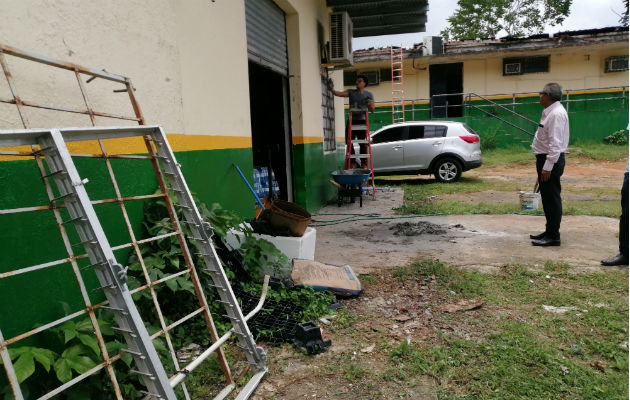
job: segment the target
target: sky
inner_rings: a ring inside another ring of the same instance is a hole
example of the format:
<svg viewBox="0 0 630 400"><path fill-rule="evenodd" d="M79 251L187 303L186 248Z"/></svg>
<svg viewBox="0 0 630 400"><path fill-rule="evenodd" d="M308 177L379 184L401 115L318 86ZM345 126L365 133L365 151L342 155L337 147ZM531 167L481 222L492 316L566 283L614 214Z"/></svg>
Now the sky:
<svg viewBox="0 0 630 400"><path fill-rule="evenodd" d="M545 32L550 33L565 31L606 27L619 25L619 15L624 8L622 0L573 0L569 14L563 24L545 28ZM353 46L354 50L375 47L388 47L392 45L406 47L410 47L415 43L421 43L424 36L439 36L441 31L447 26L447 18L455 11L457 4L457 0L430 0L427 16L426 32L357 38L353 39ZM504 36L499 33L499 37Z"/></svg>

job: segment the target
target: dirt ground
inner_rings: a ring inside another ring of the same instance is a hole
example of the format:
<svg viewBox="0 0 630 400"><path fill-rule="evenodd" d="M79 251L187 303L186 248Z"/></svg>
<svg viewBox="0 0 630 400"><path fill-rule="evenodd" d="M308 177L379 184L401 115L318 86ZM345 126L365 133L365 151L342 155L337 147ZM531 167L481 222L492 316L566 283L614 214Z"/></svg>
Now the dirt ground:
<svg viewBox="0 0 630 400"><path fill-rule="evenodd" d="M358 298L339 301L356 317L348 334L337 330L326 334L333 344L327 352L314 356L305 356L290 345L269 349L268 360L270 371L252 398L256 400L271 399L433 399L439 382L428 376L415 377L404 387L394 381L381 380L374 382L352 375L363 369L383 370L388 363L388 356L393 348L405 340L430 343L437 341L441 332L454 332L463 337L484 335L470 327L492 326L492 321L471 321L481 317L473 312L462 315L462 327L447 323L436 313L414 315L414 304L445 304L449 295L438 288L429 277L423 281L413 280L403 284L392 282L390 269L418 260L430 258L454 265L490 273L507 264L518 263L538 268L546 261L569 263L576 272L601 270L600 260L617 253L618 220L613 218L580 216L564 216L561 229L562 247L534 248L527 235L544 231L544 217L523 215L454 215L402 218L395 215L392 209L403 204L402 189L378 188L375 200L364 198L363 207L357 202L338 206L334 204L321 209L314 217L314 224L318 224L315 259L321 262L350 265L357 273L370 274L371 278L364 294ZM563 180L564 187L574 186L586 190L565 196L579 201L600 200L620 201L618 196L603 197L587 193L590 187L620 188L625 162L596 162L568 166ZM482 167L467 174L519 182L526 186L532 180L531 171L520 168L492 168ZM483 192L464 195L450 195L462 201L518 202L518 193ZM372 218L324 226L325 222L349 217L351 213L356 218ZM417 179L432 179L428 175Z"/></svg>
<svg viewBox="0 0 630 400"><path fill-rule="evenodd" d="M544 216L516 215L448 215L411 218L371 219L318 227L315 259L321 262L349 265L359 273L368 273L375 270L403 265L423 257L437 258L450 264L487 270L509 263L536 264L546 261L562 262L588 269L599 268L600 260L616 253L618 249L618 220L614 218L582 216L564 216L561 227L562 246L550 248L533 248L528 234L544 232ZM625 166L623 162L593 162L589 164L568 165L563 176L563 187L579 188L580 193L563 192L564 201L619 201L620 196L589 194L588 187L601 187L620 188ZM376 199L364 195L363 208L357 202L341 205L330 205L320 210L314 218L319 223L337 220L345 216L323 214L377 214L381 217L396 217L392 209L403 204L403 193L401 189L377 188ZM525 189L532 180L531 171L520 168L482 168L466 172L470 175L517 182ZM442 198L474 203L481 201L493 203L518 202L518 192L485 191L477 193L447 195ZM395 234L402 224L413 225L417 228L404 234ZM428 176L422 176L417 179L433 179ZM426 226L434 227L427 231Z"/></svg>

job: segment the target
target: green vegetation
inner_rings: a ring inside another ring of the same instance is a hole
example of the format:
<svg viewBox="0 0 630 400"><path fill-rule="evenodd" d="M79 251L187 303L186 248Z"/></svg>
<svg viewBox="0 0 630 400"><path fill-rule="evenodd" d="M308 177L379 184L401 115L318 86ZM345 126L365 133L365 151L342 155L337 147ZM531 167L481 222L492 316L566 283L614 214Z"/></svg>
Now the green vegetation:
<svg viewBox="0 0 630 400"><path fill-rule="evenodd" d="M66 322L60 326L44 331L40 347L24 346L9 349L18 379L27 398L38 397L98 365L104 360L89 317L83 316ZM181 274L187 267L178 237L172 235L139 246L143 261L133 252L129 253L127 283L131 291L147 284L146 278L153 282L180 274L151 287L160 301L160 310L165 324L169 325L199 308L199 302L189 274ZM238 251L243 263L222 260L224 269L232 287L251 293L262 293L262 268L267 265L276 270L289 261L273 244L253 237L252 231L244 230L245 239ZM282 286L275 289L269 288L268 299L288 301L304 309L303 321L314 319L326 313L333 296L310 288L290 289ZM217 330L221 336L231 327L211 279L195 242L187 241L203 289ZM211 345L212 341L205 320L198 316L171 330L169 336L175 349L194 343L204 348ZM111 395L110 382L106 373L92 375L64 392L66 398L74 400L101 399ZM144 237L153 237L169 234L174 230L162 199L145 205ZM236 214L222 209L216 204L209 209L203 204L197 204L203 218L211 223L214 234L223 239L230 227L237 227L242 221ZM122 353L121 361L116 362L116 374L125 398L139 398L141 387L139 376L131 373L132 359L130 354ZM205 398L213 389L206 387L207 383L220 381L223 374L216 361L208 361L188 386L194 398ZM98 322L109 356L114 357L128 346L112 330L113 312L97 309ZM146 288L132 295L150 335L162 329L150 292ZM162 336L152 341L168 374L175 373L172 358ZM273 331L252 332L262 341L274 335ZM0 396L6 399L12 398L10 387L3 387ZM192 236L187 226L182 226L186 237Z"/></svg>
<svg viewBox="0 0 630 400"><path fill-rule="evenodd" d="M532 270L520 265L505 266L497 274L484 274L452 267L433 261L422 261L393 273L399 278L412 279L415 273L420 277L432 274L446 291L458 288L458 282L474 281L475 290L467 289L460 291L460 296L483 300L488 303L474 314L473 321L464 313L442 316L435 314L436 324L447 324L458 327L457 332L474 331L474 338L449 331L440 335L441 343L420 344L404 341L391 351L388 370L384 372L382 378L403 383L413 380L414 375L427 375L439 380L438 399L545 399L552 398L617 399L628 398L628 354L627 346L628 292L627 272L614 269L599 273L571 273L571 265L546 262L541 270ZM567 311L560 313L546 311L542 306L565 307ZM480 332L474 330L480 326L486 327Z"/></svg>
<svg viewBox="0 0 630 400"><path fill-rule="evenodd" d="M608 144L587 142L589 143L582 143L578 142L574 146L570 146L568 150L568 159L577 161L588 162L591 160L607 160L609 161L628 160L628 148L625 146L620 146Z"/></svg>
<svg viewBox="0 0 630 400"><path fill-rule="evenodd" d="M619 130L617 131L616 131L610 135L603 138L604 143L616 145L623 145L628 144L627 130Z"/></svg>

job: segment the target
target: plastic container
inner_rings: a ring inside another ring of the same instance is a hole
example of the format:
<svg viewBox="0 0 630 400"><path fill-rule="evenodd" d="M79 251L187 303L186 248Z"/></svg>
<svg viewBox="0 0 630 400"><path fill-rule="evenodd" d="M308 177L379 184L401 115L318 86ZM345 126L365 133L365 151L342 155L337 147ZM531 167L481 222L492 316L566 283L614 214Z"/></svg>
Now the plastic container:
<svg viewBox="0 0 630 400"><path fill-rule="evenodd" d="M539 206L539 196L537 193L521 191L519 195L520 202L521 206L521 210L537 210Z"/></svg>
<svg viewBox="0 0 630 400"><path fill-rule="evenodd" d="M273 227L288 228L292 235L298 237L303 235L311 220L311 214L301 207L294 203L278 199L275 199L272 204L271 207L266 210L263 217L269 221Z"/></svg>

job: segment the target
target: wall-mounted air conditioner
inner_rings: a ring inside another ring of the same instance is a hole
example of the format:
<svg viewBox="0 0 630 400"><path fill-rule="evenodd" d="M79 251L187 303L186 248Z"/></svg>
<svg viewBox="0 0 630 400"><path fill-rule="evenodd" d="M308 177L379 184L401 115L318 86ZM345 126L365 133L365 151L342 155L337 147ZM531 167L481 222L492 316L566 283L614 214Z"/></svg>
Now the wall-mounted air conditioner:
<svg viewBox="0 0 630 400"><path fill-rule="evenodd" d="M504 75L517 75L521 74L521 63L508 63L504 64Z"/></svg>
<svg viewBox="0 0 630 400"><path fill-rule="evenodd" d="M611 72L628 71L628 56L613 56L615 57L610 57L606 59L606 65L605 72Z"/></svg>
<svg viewBox="0 0 630 400"><path fill-rule="evenodd" d="M333 64L353 65L352 42L353 30L352 22L347 12L334 12L330 14L330 41L329 62Z"/></svg>

